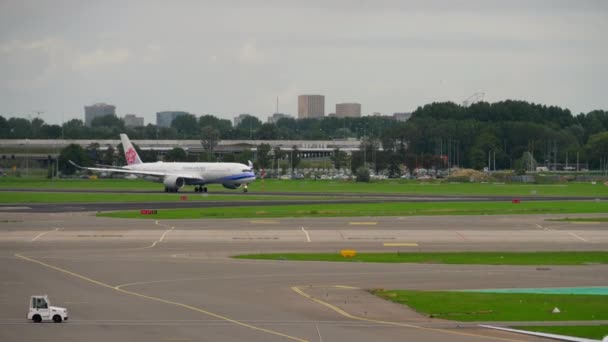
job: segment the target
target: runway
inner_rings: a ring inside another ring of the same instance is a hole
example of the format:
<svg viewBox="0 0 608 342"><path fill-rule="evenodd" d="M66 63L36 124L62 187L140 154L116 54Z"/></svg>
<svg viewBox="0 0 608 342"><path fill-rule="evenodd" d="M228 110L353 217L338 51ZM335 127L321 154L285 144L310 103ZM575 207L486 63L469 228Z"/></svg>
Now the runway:
<svg viewBox="0 0 608 342"><path fill-rule="evenodd" d="M608 246L608 223L580 224L546 221L551 215L507 216L371 217L315 219L229 220L131 220L99 218L88 212L56 213L2 213L0 217L0 304L0 341L42 340L113 341L151 340L155 341L436 341L542 341L534 338L483 329L472 323L457 323L428 318L399 305L376 298L365 290L374 288L435 290L520 287L599 286L608 283L608 265L560 266L511 266L336 263L240 260L228 256L242 253L315 251L336 252L346 247L361 251L454 251L471 250L510 251L563 250L605 250ZM65 324L35 324L24 321L29 295L47 293L54 305L68 307L71 319Z"/></svg>

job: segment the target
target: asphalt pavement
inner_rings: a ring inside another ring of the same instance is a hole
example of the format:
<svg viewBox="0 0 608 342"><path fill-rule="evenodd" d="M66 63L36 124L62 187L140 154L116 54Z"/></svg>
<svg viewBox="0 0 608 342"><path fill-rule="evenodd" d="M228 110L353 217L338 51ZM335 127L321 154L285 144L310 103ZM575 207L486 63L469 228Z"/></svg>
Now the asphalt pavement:
<svg viewBox="0 0 608 342"><path fill-rule="evenodd" d="M231 259L231 255L246 253L304 251L337 252L345 247L360 251L515 250L526 251L549 250L606 250L608 243L608 223L585 224L545 221L553 215L405 217L311 218L259 220L137 220L98 218L87 212L44 213L0 212L0 326L0 341L398 341L545 341L537 338L479 328L476 323L461 323L430 318L404 307L372 296L367 290L376 288L434 290L525 287L600 286L608 283L608 265L558 266L511 266L297 262ZM69 308L70 320L64 324L36 324L25 321L28 297L34 294L48 294L53 304ZM512 325L505 321L496 325Z"/></svg>

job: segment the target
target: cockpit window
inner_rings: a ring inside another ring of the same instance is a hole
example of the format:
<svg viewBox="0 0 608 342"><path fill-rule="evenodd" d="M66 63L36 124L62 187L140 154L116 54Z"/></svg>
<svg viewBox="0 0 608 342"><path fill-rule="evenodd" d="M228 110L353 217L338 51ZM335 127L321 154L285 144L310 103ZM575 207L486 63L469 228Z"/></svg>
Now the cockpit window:
<svg viewBox="0 0 608 342"><path fill-rule="evenodd" d="M246 169L242 170L242 172L251 172L251 170L249 169Z"/></svg>

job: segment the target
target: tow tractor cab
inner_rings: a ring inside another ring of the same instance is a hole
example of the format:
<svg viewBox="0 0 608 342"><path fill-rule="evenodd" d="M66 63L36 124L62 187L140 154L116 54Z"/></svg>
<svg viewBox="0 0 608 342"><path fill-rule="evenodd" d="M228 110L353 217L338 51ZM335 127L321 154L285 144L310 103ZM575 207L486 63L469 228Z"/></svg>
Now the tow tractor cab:
<svg viewBox="0 0 608 342"><path fill-rule="evenodd" d="M67 309L65 308L51 306L48 297L45 295L41 296L32 296L30 300L29 311L26 319L32 320L34 322L39 323L43 321L51 321L58 323L68 319Z"/></svg>

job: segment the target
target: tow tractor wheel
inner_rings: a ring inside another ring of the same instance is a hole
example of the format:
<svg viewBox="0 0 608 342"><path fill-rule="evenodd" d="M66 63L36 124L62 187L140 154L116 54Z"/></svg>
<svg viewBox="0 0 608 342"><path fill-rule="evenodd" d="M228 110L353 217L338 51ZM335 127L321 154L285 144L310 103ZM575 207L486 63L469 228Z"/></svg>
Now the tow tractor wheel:
<svg viewBox="0 0 608 342"><path fill-rule="evenodd" d="M33 322L38 323L40 323L42 320L40 315L37 314L32 317Z"/></svg>
<svg viewBox="0 0 608 342"><path fill-rule="evenodd" d="M54 315L53 317L53 321L56 323L60 323L62 320L61 316L59 315Z"/></svg>

